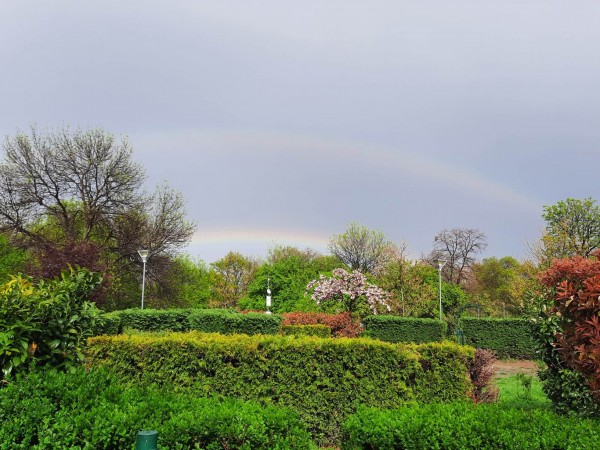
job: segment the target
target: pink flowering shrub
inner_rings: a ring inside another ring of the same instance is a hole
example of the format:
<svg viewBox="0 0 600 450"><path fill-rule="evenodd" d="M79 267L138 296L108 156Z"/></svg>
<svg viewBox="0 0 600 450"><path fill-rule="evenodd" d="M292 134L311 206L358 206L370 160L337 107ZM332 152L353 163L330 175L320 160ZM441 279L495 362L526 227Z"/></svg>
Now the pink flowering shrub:
<svg viewBox="0 0 600 450"><path fill-rule="evenodd" d="M311 281L307 286L307 293L312 291L311 298L319 305L336 305L344 311L361 315L376 314L383 312L389 312L391 308L388 303L390 294L377 286L368 282L364 274L356 270L350 273L341 268L333 270L333 277L320 276L318 280Z"/></svg>

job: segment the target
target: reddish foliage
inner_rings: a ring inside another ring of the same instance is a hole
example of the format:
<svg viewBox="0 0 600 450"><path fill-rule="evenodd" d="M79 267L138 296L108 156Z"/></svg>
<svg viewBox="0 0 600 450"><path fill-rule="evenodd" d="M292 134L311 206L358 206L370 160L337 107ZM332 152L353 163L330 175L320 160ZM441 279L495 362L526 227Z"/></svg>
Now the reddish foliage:
<svg viewBox="0 0 600 450"><path fill-rule="evenodd" d="M493 365L496 359L493 353L487 350L477 348L475 352L475 356L469 367L469 374L473 387L471 397L475 403L490 402L496 401L498 397L498 389L494 386L489 385L495 373L495 369Z"/></svg>
<svg viewBox="0 0 600 450"><path fill-rule="evenodd" d="M560 318L561 331L555 335L556 341L555 346L564 362L572 369L582 374L587 381L595 400L600 401L600 261L578 257L566 259L555 260L552 265L540 278L545 285L555 289L554 306L550 313Z"/></svg>
<svg viewBox="0 0 600 450"><path fill-rule="evenodd" d="M283 314L284 319L282 325L298 325L321 324L329 326L332 331L332 336L339 337L358 337L363 331L361 325L354 322L350 313L346 312L339 314L334 314L307 312L294 312Z"/></svg>

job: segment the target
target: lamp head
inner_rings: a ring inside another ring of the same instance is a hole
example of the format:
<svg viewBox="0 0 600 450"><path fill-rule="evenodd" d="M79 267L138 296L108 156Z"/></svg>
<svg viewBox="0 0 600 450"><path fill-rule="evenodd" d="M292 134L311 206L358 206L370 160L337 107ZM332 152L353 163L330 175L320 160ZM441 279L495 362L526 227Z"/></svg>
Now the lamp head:
<svg viewBox="0 0 600 450"><path fill-rule="evenodd" d="M138 253L144 263L147 261L149 254L149 250L138 250Z"/></svg>

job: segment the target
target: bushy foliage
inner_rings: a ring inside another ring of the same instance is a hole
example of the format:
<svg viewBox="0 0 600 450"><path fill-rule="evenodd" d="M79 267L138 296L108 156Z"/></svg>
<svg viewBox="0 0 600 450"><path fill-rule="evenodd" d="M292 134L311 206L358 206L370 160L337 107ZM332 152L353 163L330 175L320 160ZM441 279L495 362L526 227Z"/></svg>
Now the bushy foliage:
<svg viewBox="0 0 600 450"><path fill-rule="evenodd" d="M121 328L130 328L138 330L151 332L156 331L190 331L189 316L195 310L190 308L182 309L155 309L147 308L145 309L130 309L112 312L111 317L117 316L120 318Z"/></svg>
<svg viewBox="0 0 600 450"><path fill-rule="evenodd" d="M301 325L322 324L331 328L331 332L334 337L357 337L363 333L363 328L358 322L354 320L349 312L339 314L317 313L311 312L294 312L282 314L283 320L282 325Z"/></svg>
<svg viewBox="0 0 600 450"><path fill-rule="evenodd" d="M316 280L311 281L306 288L307 292L311 292L311 298L319 305L324 304L334 306L340 312L347 311L351 313L356 313L362 316L369 314L377 314L384 311L389 313L390 307L388 303L389 297L389 293L369 282L364 274L357 270L350 273L341 268L334 270L331 277L327 277L322 275Z"/></svg>
<svg viewBox="0 0 600 450"><path fill-rule="evenodd" d="M283 325L281 331L282 335L286 336L290 335L295 336L315 336L325 338L331 337L331 328L325 325L317 324L310 324L308 325Z"/></svg>
<svg viewBox="0 0 600 450"><path fill-rule="evenodd" d="M7 377L30 364L49 365L60 368L68 367L83 360L82 349L88 336L92 335L99 312L88 299L92 291L101 281L99 276L85 269L62 271L61 277L48 281L33 282L32 278L22 275L16 276L0 287L0 366L3 376Z"/></svg>
<svg viewBox="0 0 600 450"><path fill-rule="evenodd" d="M534 359L536 356L535 347L535 343L533 339L531 325L526 319L516 318L486 318L462 317L460 320L460 327L463 333L465 345L491 350L500 358Z"/></svg>
<svg viewBox="0 0 600 450"><path fill-rule="evenodd" d="M446 336L447 326L446 322L432 319L411 318L392 316L369 316L364 318L362 322L366 330L369 337L379 339L390 342L412 342L419 343L437 341L442 341Z"/></svg>
<svg viewBox="0 0 600 450"><path fill-rule="evenodd" d="M250 335L259 334L278 334L281 328L282 317L275 314L253 313L241 314L233 311L211 309L213 310L195 310L189 317L189 322L190 330L194 330L212 333L214 332L224 334L246 334Z"/></svg>
<svg viewBox="0 0 600 450"><path fill-rule="evenodd" d="M192 332L187 334L175 333L163 335L100 336L90 339L88 361L93 366L104 366L117 373L120 377L140 383L155 383L173 386L200 394L228 396L291 408L298 412L320 444L339 444L339 428L344 417L355 411L358 403L389 408L396 407L409 400L426 401L451 401L461 398L466 399L471 389L467 373L468 360L473 356L472 349L448 343L442 344L402 345L364 339L325 339L314 337L201 334Z"/></svg>
<svg viewBox="0 0 600 450"><path fill-rule="evenodd" d="M487 403L496 401L498 398L498 388L490 384L496 372L494 365L496 358L494 354L488 350L482 349L476 349L474 357L469 365L469 376L473 385L472 398L475 403Z"/></svg>
<svg viewBox="0 0 600 450"><path fill-rule="evenodd" d="M0 390L0 450L75 448L90 450L132 449L138 431L144 429L158 430L158 448L186 450L192 448L215 449L311 449L315 448L305 427L294 412L283 408L266 407L237 400L193 397L174 393L166 388L126 386L119 383L117 377L106 372L78 370L68 374L53 371L33 372Z"/></svg>
<svg viewBox="0 0 600 450"><path fill-rule="evenodd" d="M542 303L538 316L534 318L535 332L536 339L540 347L540 354L547 366L546 370L539 372L545 391L559 412L575 412L582 415L600 415L600 264L600 260L576 256L572 258L557 260L542 274L540 280L548 289L546 301Z"/></svg>
<svg viewBox="0 0 600 450"><path fill-rule="evenodd" d="M356 414L349 417L343 425L344 438L341 445L343 450L374 449L433 449L456 450L484 450L511 449L534 450L544 449L563 450L596 449L600 440L600 424L596 421L560 417L550 411L542 410L525 411L512 408L504 408L495 404L484 404L478 405L457 403L453 404L406 405L395 410L381 410L373 408L361 408Z"/></svg>

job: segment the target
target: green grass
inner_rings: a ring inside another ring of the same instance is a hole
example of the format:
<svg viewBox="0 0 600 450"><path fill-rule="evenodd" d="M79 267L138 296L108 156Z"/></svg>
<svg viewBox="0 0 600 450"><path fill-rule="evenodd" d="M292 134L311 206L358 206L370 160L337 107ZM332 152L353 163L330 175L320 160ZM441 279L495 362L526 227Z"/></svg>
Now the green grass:
<svg viewBox="0 0 600 450"><path fill-rule="evenodd" d="M526 410L539 409L550 409L551 403L543 392L541 384L539 380L536 376L529 376L521 373L518 374L500 378L495 381L499 389L499 404L506 407Z"/></svg>

